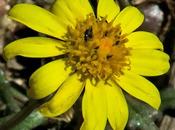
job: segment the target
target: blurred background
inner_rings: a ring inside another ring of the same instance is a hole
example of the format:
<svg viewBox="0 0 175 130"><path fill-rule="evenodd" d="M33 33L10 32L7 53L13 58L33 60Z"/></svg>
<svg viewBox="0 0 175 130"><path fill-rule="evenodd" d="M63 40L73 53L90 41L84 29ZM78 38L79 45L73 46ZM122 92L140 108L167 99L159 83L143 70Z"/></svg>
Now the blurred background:
<svg viewBox="0 0 175 130"><path fill-rule="evenodd" d="M175 0L119 0L115 2L118 2L123 9L128 3L137 7L144 13L145 17L144 24L137 30L142 30L146 31L151 32L157 35L164 44L164 51L170 55L170 61L171 67L168 73L161 76L155 77L145 77L150 80L157 86L161 93L162 103L159 111L155 111L147 105L133 98L126 94L127 100L129 107L130 114L128 123L126 129L127 130L175 130L175 61L174 63L175 57ZM20 111L23 107L27 105L28 98L26 94L28 79L33 72L42 65L50 60L49 58L43 59L37 59L18 57L8 62L3 59L2 52L4 46L13 41L17 39L31 36L35 36L44 35L30 29L23 25L13 21L8 18L8 12L10 8L14 5L18 3L33 3L47 9L49 9L54 1L55 0L0 0L0 124L4 123L11 117L16 113ZM68 111L64 114L53 119L49 119L44 117L36 111L34 111L27 116L28 117L15 127L12 129L17 130L78 130L83 120L81 112L81 96L74 106ZM92 5L96 8L96 0L91 0ZM111 130L110 126L107 125L106 130Z"/></svg>

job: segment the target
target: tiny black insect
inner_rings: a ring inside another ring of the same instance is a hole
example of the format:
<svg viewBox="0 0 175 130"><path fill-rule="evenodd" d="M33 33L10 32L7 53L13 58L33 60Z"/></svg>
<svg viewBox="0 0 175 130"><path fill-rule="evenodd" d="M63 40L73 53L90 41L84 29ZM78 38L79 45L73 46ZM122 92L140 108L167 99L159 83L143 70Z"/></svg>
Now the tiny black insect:
<svg viewBox="0 0 175 130"><path fill-rule="evenodd" d="M93 49L97 49L95 50L99 49L99 46L97 46Z"/></svg>
<svg viewBox="0 0 175 130"><path fill-rule="evenodd" d="M117 45L121 42L119 41L117 41L116 40L115 45Z"/></svg>
<svg viewBox="0 0 175 130"><path fill-rule="evenodd" d="M105 57L108 59L112 57L114 55L110 54L109 54Z"/></svg>
<svg viewBox="0 0 175 130"><path fill-rule="evenodd" d="M104 36L107 37L108 35L108 31L105 31Z"/></svg>
<svg viewBox="0 0 175 130"><path fill-rule="evenodd" d="M84 40L86 41L93 37L92 27L88 28L84 33Z"/></svg>

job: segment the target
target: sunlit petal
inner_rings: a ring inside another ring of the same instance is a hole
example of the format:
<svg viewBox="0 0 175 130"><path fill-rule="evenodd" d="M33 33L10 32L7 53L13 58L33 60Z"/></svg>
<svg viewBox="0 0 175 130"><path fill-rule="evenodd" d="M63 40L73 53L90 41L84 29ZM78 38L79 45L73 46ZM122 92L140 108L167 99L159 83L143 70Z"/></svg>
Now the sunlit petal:
<svg viewBox="0 0 175 130"><path fill-rule="evenodd" d="M148 32L140 31L136 31L138 32L134 32L129 35L126 37L128 40L129 41L125 44L126 46L127 47L131 47L133 49L158 49L163 50L163 45L157 36L152 33Z"/></svg>
<svg viewBox="0 0 175 130"><path fill-rule="evenodd" d="M44 115L50 117L57 116L65 112L73 105L80 95L84 87L83 83L79 80L77 75L75 74L66 79L66 80L63 84L59 89L55 95L50 101L45 104L40 108L40 112Z"/></svg>
<svg viewBox="0 0 175 130"><path fill-rule="evenodd" d="M93 11L91 6L88 0L56 0L52 8L52 12L58 16L58 20L63 21L68 25L75 26L77 21L78 20L83 19L81 18L85 19L87 15L91 13L93 14Z"/></svg>
<svg viewBox="0 0 175 130"><path fill-rule="evenodd" d="M48 11L47 10L35 5L31 4L16 4L9 12L9 14L10 18L11 18L39 32L50 35L51 36L58 38L62 38L62 36L64 36L67 30L67 26L65 26L63 21L59 20L58 19L56 16Z"/></svg>
<svg viewBox="0 0 175 130"><path fill-rule="evenodd" d="M4 57L7 61L8 60L18 55L26 57L41 58L47 57L51 57L59 55L64 53L62 49L61 51L60 48L64 48L62 47L62 43L61 41L49 38L41 37L28 37L30 38L25 38L17 40L9 44L4 48L4 53L3 51Z"/></svg>
<svg viewBox="0 0 175 130"><path fill-rule="evenodd" d="M124 96L121 90L117 85L112 82L110 82L110 86L109 84L106 88L107 97L108 111L108 118L109 122L111 125L113 129L114 130L124 130L125 127L128 120L128 109L126 101Z"/></svg>
<svg viewBox="0 0 175 130"><path fill-rule="evenodd" d="M117 77L116 81L120 86L123 89L131 95L145 102L154 108L157 109L159 108L161 101L159 92L157 88L151 82L140 76L129 71L125 71L124 74L119 77Z"/></svg>
<svg viewBox="0 0 175 130"><path fill-rule="evenodd" d="M113 0L99 0L97 10L97 14L98 18L105 17L107 17L107 19L110 23L111 20L114 20L118 13L119 13L120 9L119 5Z"/></svg>
<svg viewBox="0 0 175 130"><path fill-rule="evenodd" d="M30 86L28 94L29 94L29 96L35 99L40 99L45 97L49 95L55 91L56 91L69 75L71 71L69 68L66 68L65 63L61 58L60 60L56 60L49 63L43 66L34 72L31 76L29 82L29 86Z"/></svg>
<svg viewBox="0 0 175 130"><path fill-rule="evenodd" d="M114 22L114 26L119 24L121 25L122 33L123 34L128 34L135 30L136 29L143 23L144 17L142 13L135 7L131 6L127 6L129 7L124 8L119 14L116 18Z"/></svg>
<svg viewBox="0 0 175 130"><path fill-rule="evenodd" d="M161 51L157 50L145 49L141 49L137 50L131 50L130 62L131 62L130 67L132 72L145 76L154 76L161 75L165 73L169 70L170 66L169 61L169 56L165 53Z"/></svg>
<svg viewBox="0 0 175 130"><path fill-rule="evenodd" d="M100 81L96 86L92 85L92 84L88 79L86 84L85 91L83 98L82 104L82 108L84 120L84 122L81 128L81 130L104 130L106 124L107 118L107 112L106 95L105 88L106 86L103 81Z"/></svg>

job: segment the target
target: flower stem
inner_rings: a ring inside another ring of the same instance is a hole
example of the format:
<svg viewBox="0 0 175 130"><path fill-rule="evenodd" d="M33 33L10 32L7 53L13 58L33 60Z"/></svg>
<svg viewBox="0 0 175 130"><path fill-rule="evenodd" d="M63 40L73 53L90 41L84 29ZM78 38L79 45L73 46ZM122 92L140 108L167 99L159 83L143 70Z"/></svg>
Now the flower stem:
<svg viewBox="0 0 175 130"><path fill-rule="evenodd" d="M37 127L43 124L47 123L48 119L49 118L44 117L41 113L37 111L33 111L26 119L12 129L13 130L32 130Z"/></svg>
<svg viewBox="0 0 175 130"><path fill-rule="evenodd" d="M30 100L27 104L21 111L17 113L8 120L0 125L0 130L9 130L17 125L22 121L35 109L40 105L42 104L38 103L38 101L34 100Z"/></svg>
<svg viewBox="0 0 175 130"><path fill-rule="evenodd" d="M31 112L32 112L36 109L41 105L51 99L55 93L52 94L42 99L38 100L29 100L22 110L17 113L8 120L5 122L0 123L0 130L9 130L13 128L23 121L25 118L29 116Z"/></svg>

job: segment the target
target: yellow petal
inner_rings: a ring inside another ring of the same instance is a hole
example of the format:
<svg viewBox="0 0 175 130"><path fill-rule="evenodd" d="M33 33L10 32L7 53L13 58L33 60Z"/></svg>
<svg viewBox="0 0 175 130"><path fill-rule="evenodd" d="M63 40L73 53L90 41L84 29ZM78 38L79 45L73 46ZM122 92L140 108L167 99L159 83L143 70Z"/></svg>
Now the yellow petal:
<svg viewBox="0 0 175 130"><path fill-rule="evenodd" d="M117 77L116 81L120 86L123 89L131 95L135 97L136 98L140 99L140 100L145 102L154 108L157 109L159 108L161 101L159 91L157 89L151 82L144 78L138 75L128 71L125 71L124 74L119 77Z"/></svg>
<svg viewBox="0 0 175 130"><path fill-rule="evenodd" d="M56 60L49 63L43 66L37 70L32 74L30 78L29 83L30 88L28 93L30 97L36 99L40 99L45 97L49 95L58 89L62 83L63 83L70 73L72 71L69 68L65 69L65 63L61 58L60 60Z"/></svg>
<svg viewBox="0 0 175 130"><path fill-rule="evenodd" d="M106 89L107 96L108 112L108 118L109 122L111 125L113 129L114 130L124 130L125 127L128 120L128 109L126 101L124 96L121 90L117 85L112 82L110 82L110 86L107 86Z"/></svg>
<svg viewBox="0 0 175 130"><path fill-rule="evenodd" d="M99 0L97 10L97 14L98 18L105 17L107 17L107 21L110 22L112 20L114 20L118 13L119 13L120 9L118 4L113 0Z"/></svg>
<svg viewBox="0 0 175 130"><path fill-rule="evenodd" d="M75 74L66 79L66 80L63 84L59 89L53 98L47 103L42 106L41 105L40 112L44 115L50 117L57 116L65 112L73 105L80 95L84 87L83 83L79 80L77 75Z"/></svg>
<svg viewBox="0 0 175 130"><path fill-rule="evenodd" d="M88 0L56 0L52 8L52 12L58 16L58 19L63 21L67 24L73 26L75 26L77 21L77 19L85 19L88 14L93 13L92 7L91 6Z"/></svg>
<svg viewBox="0 0 175 130"><path fill-rule="evenodd" d="M39 37L28 37L30 38L25 38L17 40L7 45L4 49L4 58L8 60L9 59L13 58L18 55L28 57L41 58L46 57L50 57L59 55L64 53L63 51L58 48L62 48L62 43L61 41L49 38Z"/></svg>
<svg viewBox="0 0 175 130"><path fill-rule="evenodd" d="M122 33L123 34L128 34L130 33L139 27L142 23L144 19L144 17L142 13L135 7L131 6L127 6L129 7L124 8L119 14L116 18L114 22L114 26L119 24L121 25Z"/></svg>
<svg viewBox="0 0 175 130"><path fill-rule="evenodd" d="M105 82L100 81L96 86L92 85L90 81L88 79L85 88L85 92L83 98L82 104L82 108L84 120L84 122L81 128L81 130L104 130L105 128L106 123L107 119L107 109L106 98L106 94L105 90L106 84L103 83Z"/></svg>
<svg viewBox="0 0 175 130"><path fill-rule="evenodd" d="M169 61L169 56L165 53L161 51L157 50L143 49L139 50L131 50L130 63L131 61L131 71L144 76L157 76L166 73L169 69L170 66Z"/></svg>
<svg viewBox="0 0 175 130"><path fill-rule="evenodd" d="M13 19L37 31L57 38L61 38L65 34L67 30L67 26L64 26L63 21L58 21L57 17L53 14L48 11L47 10L35 5L29 4L16 4L9 12L9 16Z"/></svg>
<svg viewBox="0 0 175 130"><path fill-rule="evenodd" d="M128 41L125 45L127 46L125 47L130 47L134 49L158 49L163 50L163 46L161 42L157 36L152 33L141 31L136 31L138 32L134 32L127 36Z"/></svg>

